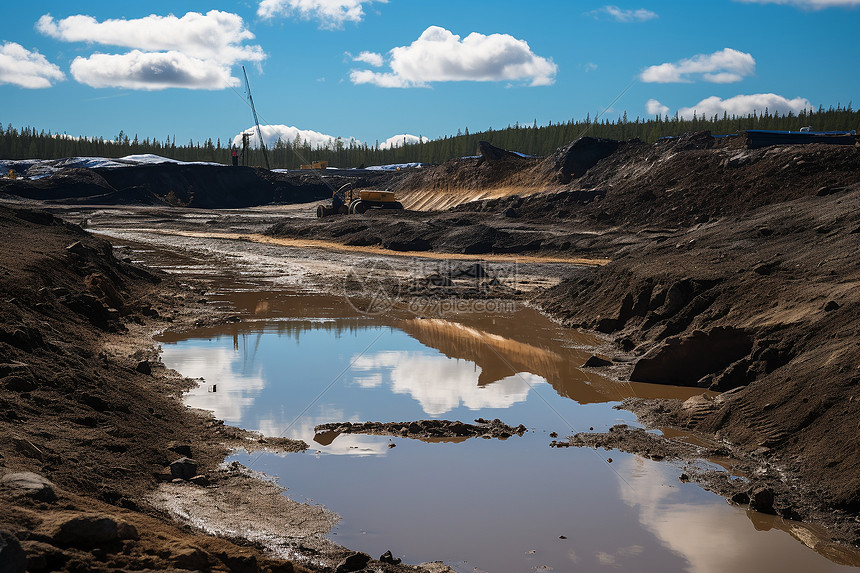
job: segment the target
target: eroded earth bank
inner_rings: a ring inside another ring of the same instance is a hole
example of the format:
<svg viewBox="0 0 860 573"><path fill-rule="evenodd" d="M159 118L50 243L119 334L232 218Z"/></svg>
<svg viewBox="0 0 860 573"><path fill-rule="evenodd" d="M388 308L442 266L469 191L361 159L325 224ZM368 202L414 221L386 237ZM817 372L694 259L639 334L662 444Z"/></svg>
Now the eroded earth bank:
<svg viewBox="0 0 860 573"><path fill-rule="evenodd" d="M483 145L482 156L378 179L338 174L331 188L353 179L358 186L386 186L398 192L408 210L316 219L308 217L316 205L278 206L326 197L331 187L293 175L243 171L235 192L252 185L257 191L239 204L220 202L232 189L220 182L217 195L206 196L214 167L199 166L139 171L70 170L36 182L2 180L2 257L0 429L2 556L20 570L263 570L415 570L412 566L378 562L336 546L322 537L333 517L321 509L293 503L242 468L220 465L227 451L238 446L290 451L304 444L246 433L183 406L180 393L193 383L162 367L150 337L159 330L188 328L232 319L207 303L207 287L196 278L144 269L74 222L115 241L142 241L186 255L203 241L235 263L246 251L284 257L283 273L312 291L331 288L332 269L385 254L520 262L522 282L514 288L430 273L402 288L402 281L376 282L399 305L416 295L511 298L535 305L565 325L596 332L606 341L592 366L618 380L700 387L703 393L686 401L629 399L624 402L647 426L696 436L695 447L631 428L558 438L554 446L582 445L620 449L656 458L717 456L746 481L730 480L724 471L684 475L734 501L764 512L828 526L830 538L817 549L840 562L855 563L860 536L860 406L857 395L860 378L860 260L860 147L813 145L746 149L742 142L697 134L655 144L581 139L547 158L520 158ZM154 501L153 492L184 493L230 507L257 500L249 515L279 516L255 529L241 519L205 535ZM281 557L261 549L263 530L287 532Z"/></svg>

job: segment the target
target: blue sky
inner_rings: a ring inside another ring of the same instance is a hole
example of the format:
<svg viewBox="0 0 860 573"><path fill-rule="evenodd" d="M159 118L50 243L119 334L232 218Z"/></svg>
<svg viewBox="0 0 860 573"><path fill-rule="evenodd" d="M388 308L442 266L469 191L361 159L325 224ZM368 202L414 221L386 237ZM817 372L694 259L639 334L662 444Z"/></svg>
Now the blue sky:
<svg viewBox="0 0 860 573"><path fill-rule="evenodd" d="M587 1L429 0L221 0L132 3L95 0L82 3L54 2L19 3L5 14L0 43L0 122L75 135L112 138L120 131L161 140L175 136L177 143L220 138L224 143L253 124L245 101L241 65L246 67L262 124L272 124L265 137L294 137L297 128L303 138L339 136L373 144L401 134L431 138L510 125L567 121L607 111L609 117L690 114L797 109L860 102L860 48L855 40L860 18L860 0L644 0L614 4Z"/></svg>

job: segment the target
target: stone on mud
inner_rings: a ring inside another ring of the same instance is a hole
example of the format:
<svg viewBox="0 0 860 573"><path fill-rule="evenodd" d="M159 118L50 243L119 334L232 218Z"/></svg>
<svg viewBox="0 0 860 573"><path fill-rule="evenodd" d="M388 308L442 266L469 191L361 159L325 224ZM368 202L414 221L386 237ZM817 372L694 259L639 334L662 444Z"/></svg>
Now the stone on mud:
<svg viewBox="0 0 860 573"><path fill-rule="evenodd" d="M337 566L334 573L345 573L359 571L365 568L372 558L364 553L354 552L343 559Z"/></svg>
<svg viewBox="0 0 860 573"><path fill-rule="evenodd" d="M195 460L185 457L183 457L171 463L169 467L171 474L174 479L178 479L189 480L198 475L197 468L197 463Z"/></svg>
<svg viewBox="0 0 860 573"><path fill-rule="evenodd" d="M151 365L149 361L144 360L138 363L135 368L136 371L145 375L151 375L152 371Z"/></svg>
<svg viewBox="0 0 860 573"><path fill-rule="evenodd" d="M392 552L389 550L384 553L384 554L380 556L379 561L383 563L392 564L396 565L401 563L403 561L399 558L394 558Z"/></svg>
<svg viewBox="0 0 860 573"><path fill-rule="evenodd" d="M16 493L39 501L52 502L57 499L53 484L41 475L32 472L9 473L0 478L0 487L11 490Z"/></svg>
<svg viewBox="0 0 860 573"><path fill-rule="evenodd" d="M52 539L60 546L70 546L78 548L89 548L119 540L119 526L113 518L99 515L79 515L62 522L55 527L51 535Z"/></svg>

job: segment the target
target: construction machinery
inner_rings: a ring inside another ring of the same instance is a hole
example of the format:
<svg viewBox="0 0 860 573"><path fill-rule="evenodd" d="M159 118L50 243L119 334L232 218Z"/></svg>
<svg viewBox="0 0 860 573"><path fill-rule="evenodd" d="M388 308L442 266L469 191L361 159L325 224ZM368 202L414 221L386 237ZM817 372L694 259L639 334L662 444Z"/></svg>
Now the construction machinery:
<svg viewBox="0 0 860 573"><path fill-rule="evenodd" d="M333 215L344 214L361 214L370 209L386 209L403 210L403 205L396 199L394 191L363 189L357 191L352 183L348 183L333 193L332 203L328 205L317 205L317 217L320 218Z"/></svg>

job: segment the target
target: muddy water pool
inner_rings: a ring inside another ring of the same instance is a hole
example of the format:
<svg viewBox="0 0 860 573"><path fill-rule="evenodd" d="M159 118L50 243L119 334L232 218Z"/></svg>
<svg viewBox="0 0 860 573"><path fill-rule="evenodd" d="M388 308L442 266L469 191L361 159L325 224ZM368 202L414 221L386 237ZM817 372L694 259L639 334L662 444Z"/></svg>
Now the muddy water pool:
<svg viewBox="0 0 860 573"><path fill-rule="evenodd" d="M186 376L203 380L185 397L190 406L207 409L226 422L271 435L305 440L311 447L301 454L236 453L230 459L277 478L292 499L325 505L343 518L329 536L347 547L378 556L388 550L409 564L441 559L458 571L520 572L527 571L837 571L845 569L802 545L814 543L816 532L802 525L728 505L724 499L678 479L683 467L613 451L548 447L554 431L561 438L579 431L604 431L617 423L637 424L633 414L612 407L627 395L686 398L702 391L616 382L581 368L597 339L555 326L531 308L420 317L402 311L373 317L360 314L343 298L281 291L225 290L217 297L242 317L239 322L161 337L163 362ZM430 441L362 435L317 436L313 428L321 423L437 419L469 421L498 418L511 425L525 424L529 432L505 440L465 439Z"/></svg>

